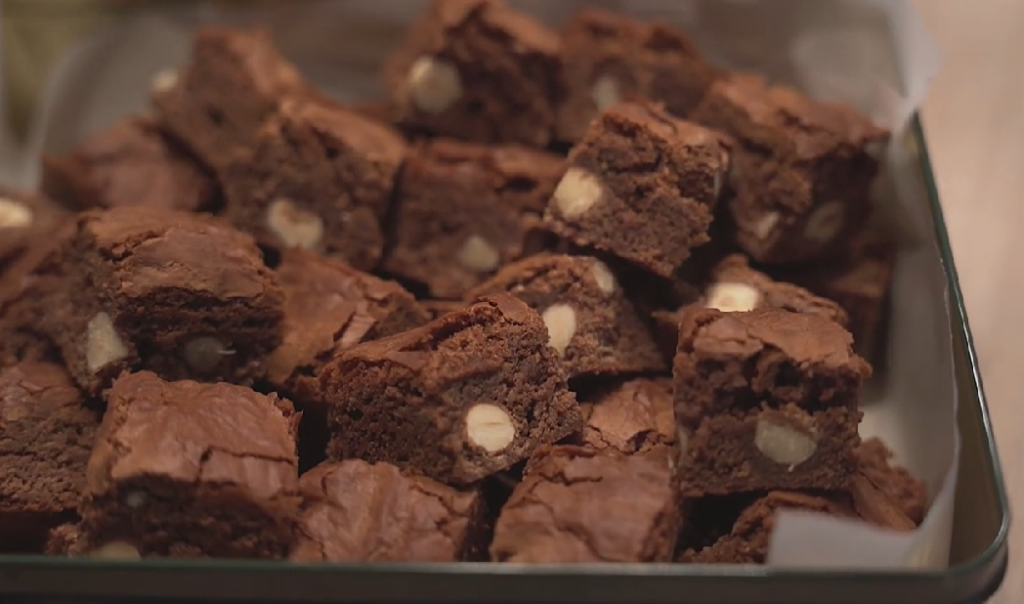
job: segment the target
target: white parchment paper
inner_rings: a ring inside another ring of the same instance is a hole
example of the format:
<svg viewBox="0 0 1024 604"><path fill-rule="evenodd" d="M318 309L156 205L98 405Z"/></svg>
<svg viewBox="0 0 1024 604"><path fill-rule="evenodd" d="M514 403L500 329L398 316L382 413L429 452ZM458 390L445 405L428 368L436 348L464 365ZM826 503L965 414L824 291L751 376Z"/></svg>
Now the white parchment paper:
<svg viewBox="0 0 1024 604"><path fill-rule="evenodd" d="M903 239L896 273L888 361L864 398L863 436L879 435L895 450L898 460L928 482L931 507L926 521L914 534L893 534L860 523L805 513L783 512L779 517L769 555L770 565L808 568L934 568L948 565L959 442L946 280L937 247L933 222L914 151L902 134L938 68L938 53L909 2L892 0L515 0L511 2L556 26L582 5L595 5L674 23L687 29L707 53L719 64L759 70L774 80L797 85L816 97L848 101L897 132L887 158L887 171L877 188L877 201L897 225ZM273 29L282 52L297 63L309 78L341 101L378 96L378 65L402 34L404 26L424 7L424 0L338 0L326 2L290 3L250 10L199 8L147 13L100 34L69 55L56 71L24 155L33 158L43 151L65 151L87 135L127 114L144 111L151 78L160 70L185 63L194 27L200 23L263 24ZM37 177L36 161L26 161L21 184L31 185Z"/></svg>

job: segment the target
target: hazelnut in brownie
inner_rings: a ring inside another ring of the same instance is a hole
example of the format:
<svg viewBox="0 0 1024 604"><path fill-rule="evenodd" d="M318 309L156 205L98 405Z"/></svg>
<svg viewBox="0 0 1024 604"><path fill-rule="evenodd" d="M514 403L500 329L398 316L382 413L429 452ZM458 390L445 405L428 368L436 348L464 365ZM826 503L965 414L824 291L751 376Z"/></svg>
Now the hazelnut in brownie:
<svg viewBox="0 0 1024 604"><path fill-rule="evenodd" d="M666 562L671 560L682 521L675 467L675 451L661 446L643 454L625 456L613 451L596 451L590 448L562 445L541 449L529 461L522 482L517 485L498 517L490 550L493 561L549 564Z"/></svg>
<svg viewBox="0 0 1024 604"><path fill-rule="evenodd" d="M878 157L890 134L847 105L813 100L790 88L768 85L761 76L737 72L719 77L689 119L733 136L737 148L728 183L736 195L729 200L729 211L735 225L737 244L757 262L784 263L810 261L835 252L849 235L857 230L870 213L869 189L879 168Z"/></svg>
<svg viewBox="0 0 1024 604"><path fill-rule="evenodd" d="M667 378L636 378L616 385L602 387L593 392L579 396L584 425L579 438L581 444L599 450L612 450L624 454L643 453L660 446L674 446L677 441L677 427L675 418L671 379Z"/></svg>
<svg viewBox="0 0 1024 604"><path fill-rule="evenodd" d="M327 453L330 460L360 458L371 462L386 461L452 485L467 485L506 469L529 456L539 446L556 442L581 428L581 421L575 396L568 390L564 371L549 343L549 335L540 317L526 305L509 295L496 295L416 329L345 350L327 364L321 374L322 399L326 401L331 438Z"/></svg>
<svg viewBox="0 0 1024 604"><path fill-rule="evenodd" d="M293 540L299 504L295 430L299 417L287 401L227 383L203 384L192 381L166 382L149 371L121 376L106 394L107 408L88 467L82 529L90 549L117 544L132 548L141 556L264 558L279 559L287 556Z"/></svg>
<svg viewBox="0 0 1024 604"><path fill-rule="evenodd" d="M553 194L545 218L552 231L580 246L596 248L630 262L662 277L671 278L693 249L708 242L713 210L721 194L729 163L729 145L721 135L697 125L671 117L661 107L645 101L629 101L612 105L595 119L569 155L567 171Z"/></svg>
<svg viewBox="0 0 1024 604"><path fill-rule="evenodd" d="M460 490L422 476L405 472L390 464L351 459L335 463L325 463L304 474L300 480L303 508L299 516L296 542L290 559L297 562L450 562L479 559L485 555L487 534L486 509L480 490L476 488Z"/></svg>
<svg viewBox="0 0 1024 604"><path fill-rule="evenodd" d="M514 11L501 0L432 0L424 12L410 27L403 42L385 66L385 80L401 124L436 134L485 143L520 143L535 147L544 147L553 139L558 105L564 93L559 35L527 15Z"/></svg>
<svg viewBox="0 0 1024 604"><path fill-rule="evenodd" d="M500 271L495 277L469 293L468 299L499 292L507 292L517 297L539 313L548 331L550 345L561 359L569 378L588 375L657 372L665 369L665 363L651 334L608 265L593 257L543 254L511 264Z"/></svg>
<svg viewBox="0 0 1024 604"><path fill-rule="evenodd" d="M741 313L725 313L693 306L684 316L680 325L678 349L673 369L676 412L683 440L682 469L684 488L688 496L717 495L768 489L849 489L857 468L858 427L861 416L857 399L862 383L870 374L870 366L853 352L851 334L836 323L820 316L767 308Z"/></svg>
<svg viewBox="0 0 1024 604"><path fill-rule="evenodd" d="M600 9L588 9L577 12L562 31L562 51L567 82L567 95L559 113L558 132L560 140L575 141L582 136L591 120L598 114L619 101L640 97L663 103L670 113L683 118L696 106L712 83L714 71L686 34L678 28L660 22L644 23L626 15Z"/></svg>
<svg viewBox="0 0 1024 604"><path fill-rule="evenodd" d="M210 174L180 148L179 144L166 137L149 118L127 118L104 130L89 137L68 154L42 157L42 191L67 206L80 209L137 205L187 211L211 210L219 195L218 186Z"/></svg>
<svg viewBox="0 0 1024 604"><path fill-rule="evenodd" d="M253 235L261 245L275 249L303 248L342 258L360 270L372 270L380 262L384 246L384 230L382 224L388 212L397 174L406 154L406 145L399 133L385 125L337 106L303 99L282 101L277 113L267 121L254 140L251 154L239 155L220 172L226 199L226 217L240 229Z"/></svg>
<svg viewBox="0 0 1024 604"><path fill-rule="evenodd" d="M503 265L538 250L541 218L548 201L565 170L564 158L549 153L512 145L484 146L437 138L412 152L400 176L393 214L391 239L393 243L383 266L389 274L424 285L432 296L446 299L461 298L468 290L484 281Z"/></svg>

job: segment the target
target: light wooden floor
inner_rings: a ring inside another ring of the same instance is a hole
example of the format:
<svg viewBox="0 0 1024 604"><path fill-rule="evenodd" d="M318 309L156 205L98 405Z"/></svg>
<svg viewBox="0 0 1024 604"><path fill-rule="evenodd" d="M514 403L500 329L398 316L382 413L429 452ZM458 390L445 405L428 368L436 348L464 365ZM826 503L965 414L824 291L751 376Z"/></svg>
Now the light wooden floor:
<svg viewBox="0 0 1024 604"><path fill-rule="evenodd" d="M944 56L943 70L932 89L924 110L925 124L967 307L976 342L1001 457L1017 519L1012 531L1010 566L1003 589L992 601L999 604L1024 603L1024 313L1018 313L1024 294L1024 224L1024 65L1024 0L915 0L932 32L938 37Z"/></svg>

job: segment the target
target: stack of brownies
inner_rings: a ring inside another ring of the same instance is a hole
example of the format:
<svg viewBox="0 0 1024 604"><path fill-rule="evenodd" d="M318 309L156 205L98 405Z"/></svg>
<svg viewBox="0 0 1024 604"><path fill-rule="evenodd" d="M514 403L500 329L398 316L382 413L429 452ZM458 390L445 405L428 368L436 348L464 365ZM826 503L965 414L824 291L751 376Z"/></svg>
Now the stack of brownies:
<svg viewBox="0 0 1024 604"><path fill-rule="evenodd" d="M325 97L278 53L264 30L200 29L187 66L153 76L151 109L90 137L67 155L44 157L40 192L0 191L0 550L60 555L270 558L300 561L763 562L777 509L796 508L861 519L890 530L914 530L927 510L924 484L894 463L884 443L858 437L860 390L872 372L896 250L874 218L868 194L889 134L847 106L820 102L751 74L717 69L675 28L598 10L581 11L557 32L496 0L432 0L383 69L389 99L346 106Z"/></svg>

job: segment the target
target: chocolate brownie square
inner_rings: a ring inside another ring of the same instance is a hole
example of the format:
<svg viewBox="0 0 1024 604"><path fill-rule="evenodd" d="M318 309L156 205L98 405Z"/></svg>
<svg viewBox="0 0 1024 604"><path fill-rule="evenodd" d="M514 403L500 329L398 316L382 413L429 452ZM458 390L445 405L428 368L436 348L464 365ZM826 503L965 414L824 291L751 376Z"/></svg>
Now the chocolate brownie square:
<svg viewBox="0 0 1024 604"><path fill-rule="evenodd" d="M667 378L637 378L609 387L599 388L597 392L579 396L581 413L585 422L579 439L582 444L598 450L612 450L624 454L644 453L661 446L673 446L678 442L671 380Z"/></svg>
<svg viewBox="0 0 1024 604"><path fill-rule="evenodd" d="M51 237L54 231L67 217L67 212L42 195L15 190L0 185L0 278L5 273L10 265L34 243Z"/></svg>
<svg viewBox="0 0 1024 604"><path fill-rule="evenodd" d="M211 209L219 195L218 187L211 175L177 145L162 134L150 118L129 118L120 121L111 127L89 137L69 154L42 157L42 192L67 206L80 209L137 205L191 211Z"/></svg>
<svg viewBox="0 0 1024 604"><path fill-rule="evenodd" d="M535 251L533 243L541 226L540 218L565 169L564 157L516 146L482 146L445 139L438 139L422 146L411 155L400 178L393 219L392 239L394 243L383 266L390 274L423 284L435 298L461 298L469 288L478 285L505 264Z"/></svg>
<svg viewBox="0 0 1024 604"><path fill-rule="evenodd" d="M186 146L203 164L217 172L238 153L248 153L264 121L277 111L282 100L296 96L317 96L294 67L277 52L269 30L260 28L241 30L208 26L197 30L188 64L177 72L162 72L153 77L152 98L158 122L163 129Z"/></svg>
<svg viewBox="0 0 1024 604"><path fill-rule="evenodd" d="M47 324L75 380L89 392L97 392L125 369L147 368L167 379L191 377L205 381L250 382L264 372L266 358L280 343L284 296L272 272L263 263L261 255L251 238L212 218L197 214L134 206L80 214L76 231L64 250L70 282L64 294L69 302L56 308Z"/></svg>
<svg viewBox="0 0 1024 604"><path fill-rule="evenodd" d="M682 467L684 486L687 496L720 495L746 491L777 489L848 489L858 466L854 449L859 445L858 426L861 416L857 403L860 386L870 374L870 366L852 351L852 336L841 326L820 316L767 308L744 313L723 313L713 309L691 308L680 324L678 349L673 370L677 420L686 437Z"/></svg>
<svg viewBox="0 0 1024 604"><path fill-rule="evenodd" d="M86 405L82 395L61 366L47 363L21 363L0 370L0 552L41 553L52 529L74 518L85 482L85 473L102 414Z"/></svg>
<svg viewBox="0 0 1024 604"><path fill-rule="evenodd" d="M331 432L328 459L360 458L372 462L384 461L417 471L448 484L470 484L525 460L537 447L558 441L581 428L581 421L575 396L567 389L566 378L554 351L548 345L549 335L540 317L520 301L508 295L496 295L417 329L348 349L327 364L321 375L322 395L328 406L328 421Z"/></svg>
<svg viewBox="0 0 1024 604"><path fill-rule="evenodd" d="M915 527L923 522L928 508L927 489L925 483L914 476L904 467L894 463L892 451L876 436L863 441L857 451L859 466L859 474L871 489L861 488L861 503L869 503L874 491L881 493L882 497L896 507L902 516L907 517ZM868 520L871 515L861 507L858 511Z"/></svg>
<svg viewBox="0 0 1024 604"><path fill-rule="evenodd" d="M389 127L333 105L305 100L290 100L280 103L279 112L268 120L254 141L252 155L239 155L221 171L227 205L225 214L237 227L252 234L261 245L276 249L302 248L340 257L359 269L372 270L380 261L384 245L383 221L387 215L398 171L404 159L406 146L400 135Z"/></svg>
<svg viewBox="0 0 1024 604"><path fill-rule="evenodd" d="M664 446L643 454L626 456L609 451L563 445L541 449L529 460L524 477L500 513L490 550L493 561L550 564L612 562L616 563L665 562L671 560L682 521L673 450Z"/></svg>
<svg viewBox="0 0 1024 604"><path fill-rule="evenodd" d="M577 13L564 28L562 35L562 53L567 81L567 97L559 113L559 136L562 140L576 141L583 135L592 119L602 111L622 100L641 97L663 103L670 113L683 118L697 105L712 83L715 73L684 31L663 23L645 23L622 14L599 9L587 9Z"/></svg>
<svg viewBox="0 0 1024 604"><path fill-rule="evenodd" d="M592 122L583 138L570 152L568 170L555 191L546 214L546 221L554 232L580 246L597 248L638 265L659 276L670 278L695 247L708 243L713 210L721 193L729 162L729 145L720 135L699 126L673 118L658 106L645 102L624 102L613 105Z"/></svg>
<svg viewBox="0 0 1024 604"><path fill-rule="evenodd" d="M539 313L548 331L550 345L561 359L569 378L600 374L619 374L664 371L665 363L649 330L627 297L623 288L607 265L596 258L577 256L543 254L514 263L504 268L493 278L468 294L468 299L501 292L511 293Z"/></svg>
<svg viewBox="0 0 1024 604"><path fill-rule="evenodd" d="M298 522L297 540L290 559L297 562L450 562L480 558L487 548L483 540L487 533L486 508L479 489L459 490L422 476L403 472L393 465L353 460L323 464L302 475L300 483L304 504Z"/></svg>
<svg viewBox="0 0 1024 604"><path fill-rule="evenodd" d="M385 70L385 82L402 124L436 134L485 143L520 143L536 147L545 147L554 135L557 108L564 93L559 36L537 21L513 10L500 0L432 0L425 11L410 28L402 45L389 60Z"/></svg>
<svg viewBox="0 0 1024 604"><path fill-rule="evenodd" d="M91 547L117 543L131 544L139 554L182 557L213 556L241 558L286 558L292 543L299 504L295 429L299 418L288 401L230 384L203 384L191 381L166 382L150 371L120 376L106 395L107 409L88 468L86 494L82 508L83 530Z"/></svg>
<svg viewBox="0 0 1024 604"><path fill-rule="evenodd" d="M809 261L834 252L850 234L856 231L870 213L869 189L879 168L878 157L890 134L847 105L815 101L788 87L770 86L760 76L735 72L717 79L699 106L690 114L689 119L729 134L736 140L737 152L729 180L735 195L729 202L729 211L737 229L736 241L745 252L758 262L783 263Z"/></svg>

